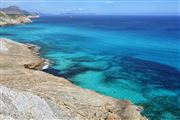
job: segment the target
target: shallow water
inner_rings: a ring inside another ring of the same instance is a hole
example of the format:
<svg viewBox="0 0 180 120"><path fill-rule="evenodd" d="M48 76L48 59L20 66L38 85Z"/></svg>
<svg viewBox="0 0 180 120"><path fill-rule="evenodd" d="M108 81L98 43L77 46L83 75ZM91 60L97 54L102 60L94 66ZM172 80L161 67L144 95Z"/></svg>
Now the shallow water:
<svg viewBox="0 0 180 120"><path fill-rule="evenodd" d="M142 105L144 109L143 113L149 118L153 120L176 120L180 119L180 47L179 49L180 41L180 34L179 17L152 17L107 16L77 16L72 18L52 16L50 17L43 17L34 21L32 24L13 26L2 28L2 32L1 36L9 38L25 43L33 43L42 47L41 52L43 57L48 58L54 61L54 65L45 71L58 76L62 76L72 81L73 83L85 88L95 90L100 93L121 99L129 99L134 103L138 105Z"/></svg>

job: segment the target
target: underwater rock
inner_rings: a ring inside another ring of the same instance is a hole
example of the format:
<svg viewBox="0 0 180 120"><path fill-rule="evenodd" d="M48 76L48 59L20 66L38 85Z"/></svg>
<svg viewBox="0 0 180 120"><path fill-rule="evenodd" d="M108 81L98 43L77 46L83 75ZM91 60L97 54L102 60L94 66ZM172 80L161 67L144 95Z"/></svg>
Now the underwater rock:
<svg viewBox="0 0 180 120"><path fill-rule="evenodd" d="M80 74L74 76L72 80L72 82L74 82L78 84L78 83L82 84L80 85L86 87L88 86L91 86L95 88L96 87L97 89L99 84L100 85L104 78L104 74L102 72L92 71L87 71L85 72L84 72Z"/></svg>
<svg viewBox="0 0 180 120"><path fill-rule="evenodd" d="M122 78L122 73L123 75L122 71L123 72L121 67L117 66L119 67L112 67L109 69L105 71L105 75L108 77L116 79Z"/></svg>
<svg viewBox="0 0 180 120"><path fill-rule="evenodd" d="M101 70L105 70L109 68L109 64L105 61L97 61L95 62L82 62L81 65L85 67L87 67L91 69Z"/></svg>
<svg viewBox="0 0 180 120"><path fill-rule="evenodd" d="M55 68L62 70L67 70L72 68L75 64L75 63L70 60L68 60L63 58L59 60L57 61L59 62L55 62L56 66Z"/></svg>
<svg viewBox="0 0 180 120"><path fill-rule="evenodd" d="M148 117L153 118L161 119L163 118L168 120L169 119L178 120L180 119L179 114L180 116L180 112L178 106L178 97L173 96L175 95L170 96L164 95L160 95L162 96L157 96L149 97L149 100L152 102L143 103L142 106L144 107L143 114L147 114L148 115ZM157 113L155 114L151 114L152 113ZM150 113L148 114L146 113Z"/></svg>

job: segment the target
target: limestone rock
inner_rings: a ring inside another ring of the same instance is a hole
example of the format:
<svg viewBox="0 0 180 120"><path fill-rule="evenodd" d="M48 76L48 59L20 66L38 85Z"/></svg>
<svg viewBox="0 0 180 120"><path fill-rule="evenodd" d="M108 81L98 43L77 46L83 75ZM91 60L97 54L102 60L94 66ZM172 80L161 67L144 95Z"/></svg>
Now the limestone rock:
<svg viewBox="0 0 180 120"><path fill-rule="evenodd" d="M112 114L108 115L109 116L105 119L108 120L121 120L121 119L118 115Z"/></svg>
<svg viewBox="0 0 180 120"><path fill-rule="evenodd" d="M24 67L27 68L37 70L41 70L45 64L44 65L45 61L46 60L41 59L41 60L36 61L38 62L28 64L24 64Z"/></svg>

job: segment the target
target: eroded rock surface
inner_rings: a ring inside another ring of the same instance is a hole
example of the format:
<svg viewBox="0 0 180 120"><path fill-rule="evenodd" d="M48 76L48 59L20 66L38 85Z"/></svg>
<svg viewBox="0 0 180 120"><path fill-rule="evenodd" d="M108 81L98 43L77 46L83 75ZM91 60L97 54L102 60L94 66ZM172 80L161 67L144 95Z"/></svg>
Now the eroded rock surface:
<svg viewBox="0 0 180 120"><path fill-rule="evenodd" d="M42 60L42 58L38 57L28 46L23 44L17 43L7 39L0 39L0 43L1 47L0 56L1 61L0 64L1 77L0 84L0 91L1 95L0 100L1 107L0 112L0 118L23 119L31 119L40 120L47 119L70 120L145 120L145 117L141 116L139 108L132 104L131 102L114 99L113 98L101 95L93 91L81 88L72 84L72 83L65 79L60 77L56 77L50 74L37 70L28 69L23 66L38 62Z"/></svg>
<svg viewBox="0 0 180 120"><path fill-rule="evenodd" d="M30 18L24 15L8 15L4 12L0 11L0 26L13 25L19 24L30 23L32 22Z"/></svg>

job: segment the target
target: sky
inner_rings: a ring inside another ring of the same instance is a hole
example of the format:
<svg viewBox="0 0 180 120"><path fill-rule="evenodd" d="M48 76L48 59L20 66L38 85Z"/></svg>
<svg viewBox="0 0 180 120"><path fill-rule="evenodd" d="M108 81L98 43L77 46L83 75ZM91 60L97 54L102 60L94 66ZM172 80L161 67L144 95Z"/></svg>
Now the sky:
<svg viewBox="0 0 180 120"><path fill-rule="evenodd" d="M21 8L31 12L49 13L52 14L63 14L67 13L78 14L93 14L114 15L179 15L180 13L180 0L0 0L1 2L1 7L6 7L11 5L15 5L20 7Z"/></svg>

